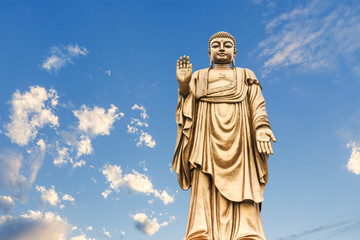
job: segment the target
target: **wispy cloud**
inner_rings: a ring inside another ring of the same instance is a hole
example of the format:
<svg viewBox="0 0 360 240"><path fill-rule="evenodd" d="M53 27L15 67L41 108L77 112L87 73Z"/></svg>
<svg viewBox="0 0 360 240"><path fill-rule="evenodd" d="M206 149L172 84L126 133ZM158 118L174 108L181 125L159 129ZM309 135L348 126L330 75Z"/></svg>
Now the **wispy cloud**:
<svg viewBox="0 0 360 240"><path fill-rule="evenodd" d="M47 203L51 205L52 206L56 206L60 201L60 200L56 191L55 190L54 186L53 186L49 189L47 189L43 186L36 186L36 190L40 192L41 194L41 205L44 207Z"/></svg>
<svg viewBox="0 0 360 240"><path fill-rule="evenodd" d="M36 190L40 192L41 193L40 202L42 208L44 208L46 204L48 204L54 207L59 206L61 209L65 207L64 205L59 205L61 202L61 200L70 202L73 204L75 200L71 195L67 194L63 194L56 192L54 186L51 186L51 188L47 189L43 186L36 186ZM60 194L60 196L62 195L62 197L59 197Z"/></svg>
<svg viewBox="0 0 360 240"><path fill-rule="evenodd" d="M24 156L19 153L11 151L7 151L0 153L0 187L10 190L11 194L15 199L20 201L24 203L26 201L27 195L31 188L36 178L38 172L43 162L44 157L46 148L44 141L41 138L37 143L37 147L35 147L31 153L24 162Z"/></svg>
<svg viewBox="0 0 360 240"><path fill-rule="evenodd" d="M87 239L86 234L82 233L81 235L75 236L70 238L70 240L95 240L95 238L88 238Z"/></svg>
<svg viewBox="0 0 360 240"><path fill-rule="evenodd" d="M13 94L11 102L11 113L10 118L12 122L5 124L6 134L11 140L13 142L21 146L27 145L29 141L35 138L39 129L40 129L47 125L54 128L59 126L58 117L52 112L58 103L58 97L57 93L54 89L46 90L45 88L38 86L31 86L29 91L28 91L23 94L18 90Z"/></svg>
<svg viewBox="0 0 360 240"><path fill-rule="evenodd" d="M304 69L317 69L336 65L338 58L344 56L356 56L360 48L360 12L360 7L357 3L350 6L345 2L330 1L326 2L313 0L304 5L287 12L280 14L267 23L266 28L269 37L259 44L259 57L264 60L263 70L263 74L267 74L274 70L284 67L293 66ZM348 64L354 65L353 62Z"/></svg>
<svg viewBox="0 0 360 240"><path fill-rule="evenodd" d="M83 160L80 160L80 161L73 163L73 167L75 168L85 166L86 164L87 163Z"/></svg>
<svg viewBox="0 0 360 240"><path fill-rule="evenodd" d="M158 219L156 218L151 219L144 213L138 213L133 216L133 221L134 219L136 229L147 235L152 235L159 231L160 228L163 227L168 226L168 222L164 222L160 224L158 223Z"/></svg>
<svg viewBox="0 0 360 240"><path fill-rule="evenodd" d="M327 240L331 240L344 239L348 239L344 236L348 236L347 233L351 233L351 236L355 236L352 231L356 231L355 235L356 234L359 234L360 225L360 221L348 220L346 221L342 221L331 224L329 224L318 227L298 233L279 238L278 240L305 240L310 239ZM341 235L341 237L338 236Z"/></svg>
<svg viewBox="0 0 360 240"><path fill-rule="evenodd" d="M142 146L143 144L148 147L153 148L155 147L156 143L154 139L153 139L151 135L146 132L141 131L141 134L139 140L137 144L137 146Z"/></svg>
<svg viewBox="0 0 360 240"><path fill-rule="evenodd" d="M111 235L109 231L107 231L104 227L103 230L102 235L107 238L110 239L111 237Z"/></svg>
<svg viewBox="0 0 360 240"><path fill-rule="evenodd" d="M117 165L104 165L102 172L106 178L106 179L109 184L109 188L105 190L102 194L105 199L113 191L119 192L120 187L127 187L134 192L143 193L147 195L151 194L156 197L163 201L164 205L174 202L174 198L168 194L165 190L161 191L161 190L154 189L153 185L149 177L144 174L139 173L133 169L132 173L126 174L123 175L121 167Z"/></svg>
<svg viewBox="0 0 360 240"><path fill-rule="evenodd" d="M139 119L135 118L131 118L131 124L134 124L140 127L147 127L149 126L148 123L140 121Z"/></svg>
<svg viewBox="0 0 360 240"><path fill-rule="evenodd" d="M149 118L149 117L146 112L146 108L145 110L144 106L136 104L135 103L131 109L134 110L140 110L141 112L141 116L144 120L148 118Z"/></svg>
<svg viewBox="0 0 360 240"><path fill-rule="evenodd" d="M14 207L14 203L13 199L9 196L1 196L0 194L0 212L2 212L4 214L8 214Z"/></svg>
<svg viewBox="0 0 360 240"><path fill-rule="evenodd" d="M80 56L85 56L90 52L84 47L79 47L78 44L69 44L67 45L55 46L50 48L50 56L46 57L42 64L42 68L48 71L49 72L56 72L61 68L67 65L67 64L71 64L73 63L73 59L77 58Z"/></svg>
<svg viewBox="0 0 360 240"><path fill-rule="evenodd" d="M77 148L77 158L83 155L88 155L94 152L92 147L90 138L93 138L99 135L109 135L115 121L123 117L124 115L123 113L118 111L118 109L115 105L111 104L110 108L106 110L103 108L96 106L95 105L92 109L84 105L78 110L73 111L74 115L79 119L78 130L83 133L80 140L76 142Z"/></svg>
<svg viewBox="0 0 360 240"><path fill-rule="evenodd" d="M73 111L74 115L79 119L79 124L78 128L83 131L91 135L109 135L114 122L124 116L124 114L118 111L117 107L111 104L111 106L107 111L103 108L95 106L92 109L84 105L79 110Z"/></svg>
<svg viewBox="0 0 360 240"><path fill-rule="evenodd" d="M131 118L131 122L127 126L127 132L131 134L135 134L140 135L138 139L137 140L137 144L135 144L139 147L144 145L148 147L153 148L156 146L156 142L153 138L149 133L142 130L139 131L139 128L149 127L149 125L146 121L149 117L144 106L136 104L135 103L131 109L134 110L139 110L141 111L140 115L142 119L143 120L141 120L137 118Z"/></svg>
<svg viewBox="0 0 360 240"><path fill-rule="evenodd" d="M72 202L76 201L75 200L72 196L68 194L64 194L62 198L62 200Z"/></svg>
<svg viewBox="0 0 360 240"><path fill-rule="evenodd" d="M85 155L93 154L94 151L91 140L97 136L110 135L110 132L115 122L123 117L123 113L119 111L117 107L111 104L110 108L106 109L101 107L95 106L92 108L82 104L81 108L73 111L74 116L78 119L78 123L76 127L74 125L69 131L61 130L58 134L62 136L62 140L56 142L56 153L53 161L54 165L60 167L65 165L71 163L74 168L86 165L85 160L79 158Z"/></svg>
<svg viewBox="0 0 360 240"><path fill-rule="evenodd" d="M77 157L79 157L83 155L88 155L93 153L93 150L90 138L87 136L81 136L80 139L81 137L80 141L77 142L77 147L78 151L77 153Z"/></svg>
<svg viewBox="0 0 360 240"><path fill-rule="evenodd" d="M15 217L7 215L0 217L0 233L1 239L12 240L26 239L33 240L54 240L65 239L65 238L69 231L70 226L67 221L55 213L51 212L47 212L43 213L39 211L35 211L29 210L27 214L24 214L19 217Z"/></svg>
<svg viewBox="0 0 360 240"><path fill-rule="evenodd" d="M351 148L352 152L351 153L350 159L349 159L347 164L346 166L349 171L355 173L356 175L360 175L360 146L359 146L355 143L351 143L346 146L349 148Z"/></svg>

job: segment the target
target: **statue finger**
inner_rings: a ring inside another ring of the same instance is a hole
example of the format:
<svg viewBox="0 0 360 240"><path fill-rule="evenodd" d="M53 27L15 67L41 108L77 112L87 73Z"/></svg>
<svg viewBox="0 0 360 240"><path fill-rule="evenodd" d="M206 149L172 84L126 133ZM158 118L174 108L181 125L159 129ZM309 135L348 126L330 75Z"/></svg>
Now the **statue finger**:
<svg viewBox="0 0 360 240"><path fill-rule="evenodd" d="M261 152L262 154L262 150L260 144L260 143L261 142L257 141L257 148L260 154Z"/></svg>
<svg viewBox="0 0 360 240"><path fill-rule="evenodd" d="M271 142L268 142L269 150L270 148L270 153L273 154L273 150Z"/></svg>
<svg viewBox="0 0 360 240"><path fill-rule="evenodd" d="M260 142L260 144L262 148L262 152L265 154L267 153L265 146L265 142L261 141L263 142Z"/></svg>
<svg viewBox="0 0 360 240"><path fill-rule="evenodd" d="M187 56L187 63L189 66L190 62L190 58L191 57Z"/></svg>
<svg viewBox="0 0 360 240"><path fill-rule="evenodd" d="M183 66L183 61L181 56L180 59L179 68L182 68Z"/></svg>
<svg viewBox="0 0 360 240"><path fill-rule="evenodd" d="M180 63L178 59L177 61L177 69L181 68L180 67Z"/></svg>
<svg viewBox="0 0 360 240"><path fill-rule="evenodd" d="M270 142L264 142L264 146L266 150L266 153L269 154L270 154L270 150L268 146L268 143Z"/></svg>
<svg viewBox="0 0 360 240"><path fill-rule="evenodd" d="M184 55L183 58L183 67L186 68L186 55Z"/></svg>
<svg viewBox="0 0 360 240"><path fill-rule="evenodd" d="M276 142L276 139L273 133L271 131L271 135L270 136L272 141L275 142Z"/></svg>

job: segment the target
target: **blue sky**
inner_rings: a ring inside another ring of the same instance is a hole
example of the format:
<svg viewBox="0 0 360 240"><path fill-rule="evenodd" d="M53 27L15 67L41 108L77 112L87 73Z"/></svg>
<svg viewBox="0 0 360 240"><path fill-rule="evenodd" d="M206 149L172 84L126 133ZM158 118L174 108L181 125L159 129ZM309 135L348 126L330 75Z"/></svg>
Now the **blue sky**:
<svg viewBox="0 0 360 240"><path fill-rule="evenodd" d="M208 67L207 43L210 36L219 31L227 31L236 38L238 53L235 66L248 68L254 71L262 85L272 129L278 141L274 146L274 155L269 158L269 182L265 190L262 217L265 233L269 240L336 239L356 239L360 232L360 95L360 1L282 1L278 0L220 1L126 1L114 0L94 1L5 1L0 2L0 240L38 239L66 239L73 240L96 239L182 239L185 232L190 191L182 191L178 185L176 174L170 171L176 136L175 114L178 86L175 75L176 59L185 54L190 56L194 70Z"/></svg>

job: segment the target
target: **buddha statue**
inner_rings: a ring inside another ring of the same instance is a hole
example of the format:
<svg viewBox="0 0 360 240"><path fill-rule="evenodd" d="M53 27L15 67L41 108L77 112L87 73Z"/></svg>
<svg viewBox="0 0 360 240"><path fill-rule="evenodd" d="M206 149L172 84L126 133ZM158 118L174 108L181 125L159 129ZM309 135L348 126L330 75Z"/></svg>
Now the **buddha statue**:
<svg viewBox="0 0 360 240"><path fill-rule="evenodd" d="M226 32L219 32L211 36L208 44L209 48L210 67L193 72L189 56L184 56L177 60L176 76L179 84L178 104L176 111L177 135L176 145L172 165L173 169L177 174L179 184L183 190L191 189L188 221L184 240L262 240L266 239L264 233L260 213L263 200L264 188L268 180L268 156L273 153L271 141L277 142L271 129L265 106L265 102L260 83L253 72L248 69L235 67L236 47L236 40L232 35Z"/></svg>

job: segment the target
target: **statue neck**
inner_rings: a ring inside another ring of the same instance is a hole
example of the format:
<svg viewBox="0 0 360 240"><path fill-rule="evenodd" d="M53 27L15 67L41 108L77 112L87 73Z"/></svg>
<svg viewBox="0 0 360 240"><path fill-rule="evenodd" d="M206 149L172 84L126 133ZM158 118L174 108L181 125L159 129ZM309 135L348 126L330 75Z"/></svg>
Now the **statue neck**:
<svg viewBox="0 0 360 240"><path fill-rule="evenodd" d="M214 64L213 70L214 69L231 69L230 63L225 63L227 64Z"/></svg>

